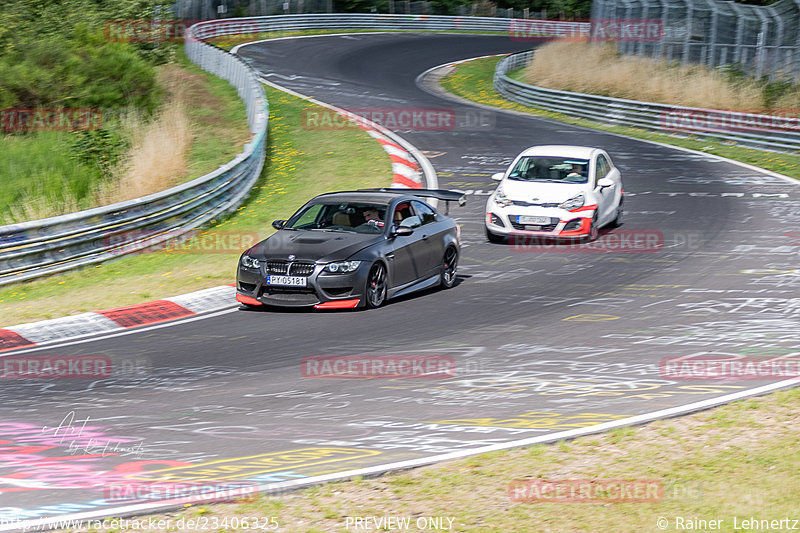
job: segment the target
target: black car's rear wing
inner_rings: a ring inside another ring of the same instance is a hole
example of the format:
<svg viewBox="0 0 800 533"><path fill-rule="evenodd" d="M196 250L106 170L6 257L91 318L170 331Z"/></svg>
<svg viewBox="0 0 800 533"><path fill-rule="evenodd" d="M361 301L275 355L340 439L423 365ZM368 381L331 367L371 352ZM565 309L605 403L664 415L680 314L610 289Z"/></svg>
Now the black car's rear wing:
<svg viewBox="0 0 800 533"><path fill-rule="evenodd" d="M422 197L439 199L446 202L446 214L448 214L450 202L457 202L459 206L463 207L466 203L466 198L463 192L441 189L416 189L394 188L370 188L368 189L359 189L359 191L368 191L392 193L403 194L407 194Z"/></svg>

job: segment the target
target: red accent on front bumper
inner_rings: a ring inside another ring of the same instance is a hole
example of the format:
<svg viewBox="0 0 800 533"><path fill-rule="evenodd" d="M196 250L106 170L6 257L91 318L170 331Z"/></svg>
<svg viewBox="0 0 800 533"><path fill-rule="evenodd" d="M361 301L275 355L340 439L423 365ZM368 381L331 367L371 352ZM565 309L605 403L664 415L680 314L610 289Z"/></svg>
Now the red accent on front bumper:
<svg viewBox="0 0 800 533"><path fill-rule="evenodd" d="M566 237L586 235L589 233L590 226L591 222L591 218L582 218L581 226L577 230L563 231L556 237Z"/></svg>
<svg viewBox="0 0 800 533"><path fill-rule="evenodd" d="M317 309L348 309L357 307L361 299L351 299L349 300L345 300L331 301L315 305L314 308Z"/></svg>
<svg viewBox="0 0 800 533"><path fill-rule="evenodd" d="M586 205L576 209L570 210L570 212L574 213L586 211L596 210L598 206L596 205L598 204L593 204L591 205Z"/></svg>
<svg viewBox="0 0 800 533"><path fill-rule="evenodd" d="M263 305L261 302L254 298L238 294L236 296L236 300L244 304L251 305Z"/></svg>

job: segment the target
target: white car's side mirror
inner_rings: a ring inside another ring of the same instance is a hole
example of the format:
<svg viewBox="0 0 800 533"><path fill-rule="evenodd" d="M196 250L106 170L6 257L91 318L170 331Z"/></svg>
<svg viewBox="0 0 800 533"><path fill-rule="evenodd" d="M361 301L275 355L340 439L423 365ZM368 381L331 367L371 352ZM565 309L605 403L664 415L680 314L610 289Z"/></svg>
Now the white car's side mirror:
<svg viewBox="0 0 800 533"><path fill-rule="evenodd" d="M498 173L496 173L491 176L491 179L495 181L500 181L503 179L504 173L502 172Z"/></svg>
<svg viewBox="0 0 800 533"><path fill-rule="evenodd" d="M614 181L606 177L602 178L597 181L598 186L602 189L609 188L609 187L613 188L615 185Z"/></svg>

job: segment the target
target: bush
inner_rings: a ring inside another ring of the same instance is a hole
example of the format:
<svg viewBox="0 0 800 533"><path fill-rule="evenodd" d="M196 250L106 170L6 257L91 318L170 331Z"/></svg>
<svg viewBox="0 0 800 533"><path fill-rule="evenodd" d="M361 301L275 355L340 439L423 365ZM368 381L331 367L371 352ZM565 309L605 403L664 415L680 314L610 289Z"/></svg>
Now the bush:
<svg viewBox="0 0 800 533"><path fill-rule="evenodd" d="M88 107L108 109L120 109L132 106L149 113L159 105L160 98L153 66L139 56L133 48L125 44L104 42L101 35L82 34L78 39L65 42L57 37L23 42L0 59L0 108L13 107Z"/></svg>

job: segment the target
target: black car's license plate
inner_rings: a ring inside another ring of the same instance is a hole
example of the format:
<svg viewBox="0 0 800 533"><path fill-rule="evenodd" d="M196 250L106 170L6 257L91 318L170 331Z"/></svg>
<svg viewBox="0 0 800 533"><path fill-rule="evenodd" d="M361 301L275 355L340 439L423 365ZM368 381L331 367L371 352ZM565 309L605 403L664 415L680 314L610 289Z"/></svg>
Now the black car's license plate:
<svg viewBox="0 0 800 533"><path fill-rule="evenodd" d="M267 285L294 286L304 287L307 286L307 278L299 276L289 276L271 275L267 277Z"/></svg>

